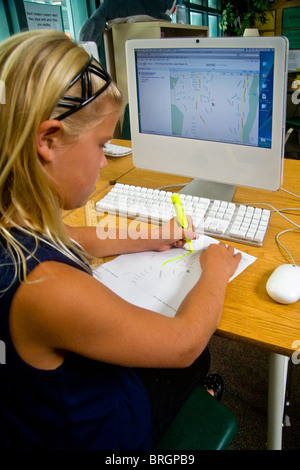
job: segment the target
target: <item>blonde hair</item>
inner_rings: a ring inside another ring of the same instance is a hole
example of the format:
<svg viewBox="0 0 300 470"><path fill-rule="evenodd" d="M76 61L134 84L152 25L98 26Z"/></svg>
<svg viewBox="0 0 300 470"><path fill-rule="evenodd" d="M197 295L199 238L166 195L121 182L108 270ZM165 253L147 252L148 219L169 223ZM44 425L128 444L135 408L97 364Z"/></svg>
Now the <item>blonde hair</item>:
<svg viewBox="0 0 300 470"><path fill-rule="evenodd" d="M36 31L16 34L0 44L0 78L5 85L6 104L0 104L0 235L5 238L15 266L15 276L26 279L26 260L24 254L24 248L13 235L9 227L13 226L34 236L38 245L38 239L42 239L56 248L70 258L78 260L79 251L67 235L61 216L61 203L59 195L40 161L37 151L37 138L39 125L49 119L54 119L67 109L56 105L67 91L72 80L81 70L90 57L85 50L62 33L55 31ZM76 140L88 129L99 124L102 118L101 107L109 101L121 105L121 94L113 82L100 96L83 108L61 121L65 136ZM102 79L91 74L93 93L106 83ZM81 96L80 83L75 83L71 90L73 96Z"/></svg>

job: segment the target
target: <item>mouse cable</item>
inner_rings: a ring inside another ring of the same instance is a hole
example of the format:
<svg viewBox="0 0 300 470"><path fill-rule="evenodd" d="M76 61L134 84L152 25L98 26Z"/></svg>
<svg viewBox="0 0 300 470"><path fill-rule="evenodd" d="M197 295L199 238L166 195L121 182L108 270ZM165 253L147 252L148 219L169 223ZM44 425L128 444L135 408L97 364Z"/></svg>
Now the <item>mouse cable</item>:
<svg viewBox="0 0 300 470"><path fill-rule="evenodd" d="M281 216L287 220L287 221L296 226L296 228L291 229L287 229L277 234L275 238L277 244L289 255L292 260L294 265L297 266L297 265L293 257L289 251L279 242L279 236L287 232L294 231L300 231L300 225L299 225L287 217L282 213L281 214L282 211L293 210L299 210L299 208L291 208L277 209L271 205L266 203L260 203L256 202L258 203L247 203L247 205L259 204L260 205L265 205L273 209L271 210L275 212L276 212Z"/></svg>
<svg viewBox="0 0 300 470"><path fill-rule="evenodd" d="M280 190L281 190L287 193L292 195L293 196L297 198L300 198L300 195L295 194L281 187L280 186Z"/></svg>
<svg viewBox="0 0 300 470"><path fill-rule="evenodd" d="M169 188L178 187L183 187L186 185L184 183L180 184L166 185L155 189L161 190L164 190ZM289 191L282 187L279 188L279 189L297 198L300 198L300 195L298 195L290 191Z"/></svg>
<svg viewBox="0 0 300 470"><path fill-rule="evenodd" d="M287 208L277 209L273 206L267 203L254 202L252 203L246 203L247 207L249 205L253 206L260 205L264 205L269 207L273 210L272 211L276 212L283 217L289 222L297 227L297 229L300 229L300 226L296 223L284 215L282 212L293 211L299 211L300 209L300 208ZM163 190L168 188L177 187L182 187L185 185L183 184L176 184L172 185L168 185L156 189ZM293 193L281 187L280 189L298 198L300 198L300 196Z"/></svg>
<svg viewBox="0 0 300 470"><path fill-rule="evenodd" d="M300 208L288 208L278 209L271 205L267 203L257 202L253 203L248 203L245 205L262 205L270 207L272 210L272 211L276 212L284 218L289 222L294 225L299 229L300 229L300 225L298 225L298 224L287 217L281 212L285 211L296 210L300 210Z"/></svg>
<svg viewBox="0 0 300 470"><path fill-rule="evenodd" d="M292 229L287 229L277 234L275 238L276 242L288 255L291 259L294 265L297 266L296 262L291 254L287 249L279 240L279 238L282 234L293 231L300 231L300 226L284 215L282 212L292 211L296 211L300 210L300 208L287 208L277 209L273 206L269 204L265 203L261 203L255 202L257 203L248 203L245 205L264 205L269 207L273 210L272 211L276 212L283 217L289 222L297 227ZM176 184L174 185L164 186L158 189L162 190L174 187L182 187L185 185ZM280 189L285 192L295 197L300 198L300 196L293 193L281 187Z"/></svg>
<svg viewBox="0 0 300 470"><path fill-rule="evenodd" d="M163 186L156 188L158 190L166 190L164 189L179 187L177 188L182 187L183 187L186 185L183 183L181 184L174 184Z"/></svg>
<svg viewBox="0 0 300 470"><path fill-rule="evenodd" d="M160 190L164 190L169 188L178 187L183 187L186 185L182 183L183 184L180 184L168 185L157 188L156 189ZM297 198L300 198L300 195L298 195L292 192L287 190L282 187L279 188L279 189Z"/></svg>
<svg viewBox="0 0 300 470"><path fill-rule="evenodd" d="M290 252L279 242L279 236L285 233L293 231L299 231L299 229L289 229L285 230L276 235L276 241L285 252L289 255L292 260L294 265L297 266L297 264L294 259Z"/></svg>

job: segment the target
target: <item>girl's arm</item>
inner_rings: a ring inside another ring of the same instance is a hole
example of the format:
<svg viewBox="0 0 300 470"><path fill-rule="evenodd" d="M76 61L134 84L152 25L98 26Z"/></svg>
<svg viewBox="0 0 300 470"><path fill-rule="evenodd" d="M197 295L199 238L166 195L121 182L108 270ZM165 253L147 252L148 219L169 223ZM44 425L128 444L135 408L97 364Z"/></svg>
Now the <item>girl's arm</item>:
<svg viewBox="0 0 300 470"><path fill-rule="evenodd" d="M72 227L66 226L68 235L82 247L86 252L95 257L102 257L132 252L149 251L163 251L175 247L182 247L185 242L183 238L194 239L198 238L198 234L191 230L184 230L178 226L175 217L161 227L150 226L141 230L138 222L134 221L129 222L129 226L127 230L123 229L107 228L99 225L97 228L93 227ZM192 220L188 216L188 220L192 228Z"/></svg>
<svg viewBox="0 0 300 470"><path fill-rule="evenodd" d="M21 284L14 297L10 316L11 333L16 348L23 359L31 365L42 368L54 368L58 366L67 352L73 352L97 360L125 366L148 367L184 367L189 365L200 355L220 321L225 293L228 281L236 269L240 260L240 254L235 257L233 249L222 244L212 245L201 254L202 276L186 297L179 308L175 318L169 318L135 306L125 301L89 275L66 264L55 262L46 262L39 265L29 274L28 279L33 282Z"/></svg>

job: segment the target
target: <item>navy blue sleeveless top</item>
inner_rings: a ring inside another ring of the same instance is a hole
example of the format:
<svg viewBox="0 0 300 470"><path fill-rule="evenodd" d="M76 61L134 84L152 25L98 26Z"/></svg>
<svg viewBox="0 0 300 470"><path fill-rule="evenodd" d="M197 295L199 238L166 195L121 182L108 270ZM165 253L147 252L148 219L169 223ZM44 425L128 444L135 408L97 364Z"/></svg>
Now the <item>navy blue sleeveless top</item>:
<svg viewBox="0 0 300 470"><path fill-rule="evenodd" d="M146 391L133 369L102 363L69 352L62 365L53 370L41 370L28 365L18 354L11 339L9 327L9 311L15 293L20 283L17 279L5 294L0 297L0 339L5 345L5 363L0 364L0 448L4 449L81 450L120 450L151 449L151 412ZM40 262L51 260L66 263L78 269L84 269L52 247L40 241L35 256L28 261L28 273ZM9 263L9 257L4 240L0 237L0 291L8 286L13 278L14 268ZM31 252L35 244L33 238L13 229L15 236Z"/></svg>

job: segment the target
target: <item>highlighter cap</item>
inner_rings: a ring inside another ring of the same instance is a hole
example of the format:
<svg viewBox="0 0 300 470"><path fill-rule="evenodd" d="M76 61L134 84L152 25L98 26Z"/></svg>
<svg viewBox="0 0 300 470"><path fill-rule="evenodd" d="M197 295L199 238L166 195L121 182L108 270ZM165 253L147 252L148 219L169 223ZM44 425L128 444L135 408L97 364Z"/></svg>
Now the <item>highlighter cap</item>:
<svg viewBox="0 0 300 470"><path fill-rule="evenodd" d="M181 204L181 200L179 195L177 192L175 195L174 193L171 197L172 203L175 204Z"/></svg>

